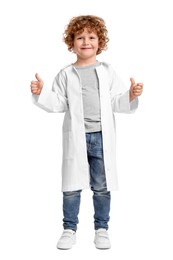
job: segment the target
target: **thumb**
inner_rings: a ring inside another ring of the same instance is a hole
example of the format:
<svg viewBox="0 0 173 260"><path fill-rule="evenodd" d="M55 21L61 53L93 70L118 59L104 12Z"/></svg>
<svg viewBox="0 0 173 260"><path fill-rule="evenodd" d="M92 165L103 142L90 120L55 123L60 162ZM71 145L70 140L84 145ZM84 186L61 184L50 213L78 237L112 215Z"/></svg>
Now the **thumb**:
<svg viewBox="0 0 173 260"><path fill-rule="evenodd" d="M37 72L35 75L36 79L40 82L44 82L43 81L38 74Z"/></svg>
<svg viewBox="0 0 173 260"><path fill-rule="evenodd" d="M135 85L135 81L134 78L130 78L131 84L131 85Z"/></svg>

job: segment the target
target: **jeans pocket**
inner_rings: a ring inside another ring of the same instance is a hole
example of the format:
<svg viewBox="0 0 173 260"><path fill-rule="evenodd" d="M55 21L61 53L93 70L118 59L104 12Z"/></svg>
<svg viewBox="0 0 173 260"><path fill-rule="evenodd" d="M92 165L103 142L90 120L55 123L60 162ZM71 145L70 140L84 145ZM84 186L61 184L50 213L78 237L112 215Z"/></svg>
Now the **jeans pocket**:
<svg viewBox="0 0 173 260"><path fill-rule="evenodd" d="M96 136L95 143L98 149L101 150L102 150L103 146L102 141L102 133L100 132L98 132Z"/></svg>

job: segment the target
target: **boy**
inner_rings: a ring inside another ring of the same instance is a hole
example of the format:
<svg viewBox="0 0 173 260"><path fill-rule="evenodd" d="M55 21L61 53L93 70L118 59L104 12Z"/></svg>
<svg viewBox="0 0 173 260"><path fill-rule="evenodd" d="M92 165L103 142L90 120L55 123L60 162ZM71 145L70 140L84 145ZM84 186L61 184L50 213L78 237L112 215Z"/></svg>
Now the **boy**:
<svg viewBox="0 0 173 260"><path fill-rule="evenodd" d="M116 73L108 63L96 61L96 56L106 49L108 40L106 27L103 19L99 17L90 15L73 17L66 28L64 35L64 42L68 45L68 50L76 54L76 62L67 66L60 71L54 80L52 90L48 90L44 85L42 79L36 73L36 81L31 81L31 90L35 104L40 106L50 112L65 112L63 127L63 149L62 172L63 210L63 224L64 230L57 246L60 249L70 249L76 241L76 234L80 201L80 197L82 189L89 188L93 191L94 217L95 238L94 242L97 249L107 249L111 247L107 230L109 220L111 191L117 189L118 185L116 169L115 136L115 125L114 112L129 113L134 112L138 105L138 101L137 97L142 95L143 83L135 83L133 78L130 79L131 83L130 90L126 90L122 82Z"/></svg>

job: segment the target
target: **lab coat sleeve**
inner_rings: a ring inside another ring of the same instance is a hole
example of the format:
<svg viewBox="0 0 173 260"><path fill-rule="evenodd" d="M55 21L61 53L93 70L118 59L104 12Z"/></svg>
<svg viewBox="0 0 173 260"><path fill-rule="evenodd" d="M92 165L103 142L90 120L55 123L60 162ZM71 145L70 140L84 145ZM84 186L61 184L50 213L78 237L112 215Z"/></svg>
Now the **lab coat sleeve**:
<svg viewBox="0 0 173 260"><path fill-rule="evenodd" d="M51 90L49 89L45 86L44 85L40 95L32 95L33 102L34 104L48 112L52 112L55 113L60 112L64 112L68 110L68 103L66 87L66 83L65 76L62 71L60 71L53 81L52 89Z"/></svg>
<svg viewBox="0 0 173 260"><path fill-rule="evenodd" d="M138 98L136 98L132 101L130 103L129 96L129 90L126 88L124 83L117 73L114 70L113 72L111 86L110 90L111 100L113 112L124 113L134 113L138 106Z"/></svg>

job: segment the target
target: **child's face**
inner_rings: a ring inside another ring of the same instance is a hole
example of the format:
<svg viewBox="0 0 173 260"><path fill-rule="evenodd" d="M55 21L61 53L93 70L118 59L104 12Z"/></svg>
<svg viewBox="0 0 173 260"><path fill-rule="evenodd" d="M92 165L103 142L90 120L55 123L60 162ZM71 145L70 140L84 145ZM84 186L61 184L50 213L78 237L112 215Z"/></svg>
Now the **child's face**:
<svg viewBox="0 0 173 260"><path fill-rule="evenodd" d="M80 34L75 35L74 40L74 44L73 46L74 54L75 52L79 60L80 59L84 60L89 59L96 58L98 47L99 49L98 37L96 33L88 31L88 30L86 27L83 32Z"/></svg>

